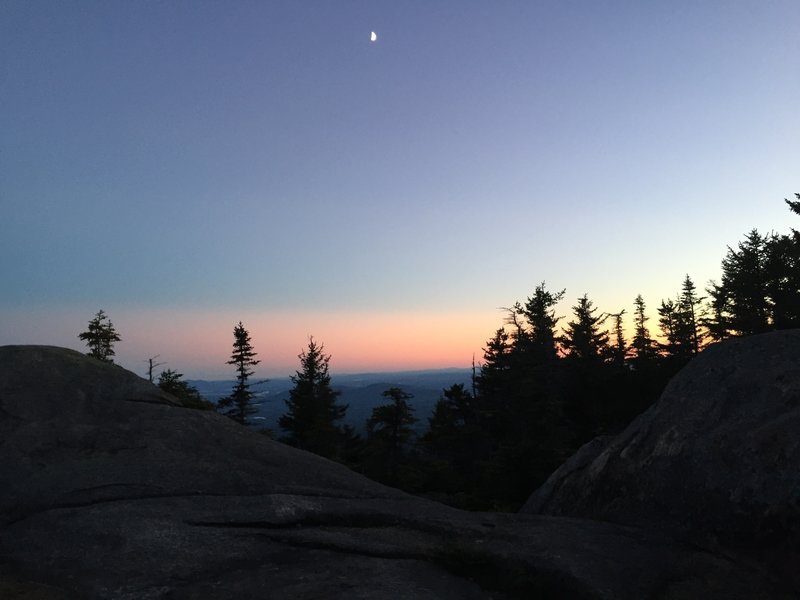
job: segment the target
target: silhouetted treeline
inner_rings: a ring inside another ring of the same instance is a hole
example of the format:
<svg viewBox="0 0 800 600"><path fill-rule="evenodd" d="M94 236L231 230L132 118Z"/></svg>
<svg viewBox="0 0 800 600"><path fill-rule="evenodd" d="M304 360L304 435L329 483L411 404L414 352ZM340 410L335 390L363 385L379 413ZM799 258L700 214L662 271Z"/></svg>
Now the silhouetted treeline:
<svg viewBox="0 0 800 600"><path fill-rule="evenodd" d="M708 343L727 337L800 326L800 233L793 229L789 235L750 233L735 248L729 247L723 261L721 282L710 281L703 296L687 274L674 298L661 299L656 308L656 328L651 328L645 299L640 295L616 312L601 312L586 293L575 300L569 315L557 315L556 308L567 292L550 290L542 282L529 298L506 309L505 320L486 343L482 361L470 391L459 384L444 390L422 435L415 437L410 425L417 419L406 400L411 398L397 387L383 393L390 402L374 409L364 439L354 435L352 431L332 424L347 408L327 405L325 423L334 427L336 441L323 453L377 480L468 509L515 510L547 476L582 445L597 436L616 434L658 398L668 380ZM622 319L629 307L633 316L628 341ZM313 443L298 443L290 428L286 441L314 451ZM792 211L800 215L800 194L795 201L786 201ZM296 399L288 406L296 412ZM332 397L326 390L320 396Z"/></svg>
<svg viewBox="0 0 800 600"><path fill-rule="evenodd" d="M332 389L324 347L310 338L307 350L299 354L300 363L277 437L286 443L345 464L381 482L468 509L515 510L547 476L582 445L597 436L616 434L658 398L668 380L708 343L730 337L800 326L800 232L792 228L789 234L749 232L735 247L728 247L721 264L721 281L710 281L703 295L687 274L674 298L659 299L655 331L644 299L639 293L629 307L615 307L616 312L601 312L587 294L577 297L567 316L555 312L567 290L551 291L543 281L528 298L505 309L505 320L486 343L470 389L458 384L444 390L431 415L415 415L408 394L395 386L383 392L386 403L374 408L366 424L366 437L357 436L352 428L340 424L348 407L337 402L339 393ZM235 327L233 350L229 364L235 366L238 380L230 395L219 401L217 408L245 425L255 409L249 380L257 355L241 322ZM101 310L80 338L86 342L92 356L109 361L118 335ZM210 408L176 371L163 371L158 385L177 396L187 407ZM424 434L417 436L412 425L422 418L428 422ZM785 200L791 211L800 216L800 193L794 201ZM632 316L627 340L622 318L630 307Z"/></svg>

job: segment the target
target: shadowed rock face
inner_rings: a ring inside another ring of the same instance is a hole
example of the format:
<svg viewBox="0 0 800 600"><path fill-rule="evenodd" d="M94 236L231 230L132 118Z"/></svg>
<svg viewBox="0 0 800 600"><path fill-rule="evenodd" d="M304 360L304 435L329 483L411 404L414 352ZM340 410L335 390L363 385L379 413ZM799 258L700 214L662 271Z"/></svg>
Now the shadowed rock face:
<svg viewBox="0 0 800 600"><path fill-rule="evenodd" d="M797 567L800 563L800 330L791 330L726 341L706 349L672 380L657 403L615 438L593 441L555 472L529 500L521 512L590 518L668 530L679 536L710 547L718 547L753 558L793 580L796 589L800 590Z"/></svg>
<svg viewBox="0 0 800 600"><path fill-rule="evenodd" d="M673 542L668 536L638 528L570 518L462 512L376 484L330 461L281 445L213 413L185 409L150 383L124 370L65 349L37 346L0 346L0 596L66 600L81 598L152 599L331 598L697 598L781 598L770 579L728 558Z"/></svg>

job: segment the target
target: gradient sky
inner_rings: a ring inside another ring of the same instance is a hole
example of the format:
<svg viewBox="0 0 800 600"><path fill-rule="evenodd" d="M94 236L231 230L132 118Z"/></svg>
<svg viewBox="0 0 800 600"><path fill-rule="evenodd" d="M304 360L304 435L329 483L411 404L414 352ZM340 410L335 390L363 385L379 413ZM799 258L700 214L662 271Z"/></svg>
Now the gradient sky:
<svg viewBox="0 0 800 600"><path fill-rule="evenodd" d="M783 232L799 224L781 201L800 190L800 5L797 0L709 1L301 1L267 2L2 0L0 15L0 343L47 343L83 349L77 335L100 307L107 311L122 336L116 362L142 374L151 355L191 377L227 377L233 326L242 319L262 360L259 376L291 374L310 334L326 345L333 373L468 365L504 319L500 307L523 301L541 281L568 292L558 314L568 315L577 298L587 292L601 311L631 311L634 297L642 292L656 329L656 307L661 299L675 296L687 272L701 288L718 274L724 251L752 227Z"/></svg>

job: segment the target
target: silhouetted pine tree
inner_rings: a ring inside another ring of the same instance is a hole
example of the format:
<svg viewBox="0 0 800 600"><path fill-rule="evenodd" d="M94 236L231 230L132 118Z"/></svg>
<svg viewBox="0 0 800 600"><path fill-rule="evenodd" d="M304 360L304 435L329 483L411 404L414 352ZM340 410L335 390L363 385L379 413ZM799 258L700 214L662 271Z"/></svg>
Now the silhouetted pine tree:
<svg viewBox="0 0 800 600"><path fill-rule="evenodd" d="M676 304L672 299L667 299L666 301L662 299L661 303L657 310L659 317L659 326L665 342L659 343L660 349L669 357L675 357L681 354L680 344L678 342L678 312Z"/></svg>
<svg viewBox="0 0 800 600"><path fill-rule="evenodd" d="M715 289L715 295L725 295L727 301L725 306L726 312L725 316L731 330L740 335L746 335L764 332L770 329L770 305L768 297L765 268L767 240L754 228L746 236L744 241L738 244L737 249L729 248L727 254L722 261L722 274L720 286L721 290Z"/></svg>
<svg viewBox="0 0 800 600"><path fill-rule="evenodd" d="M213 403L203 399L196 387L190 385L187 381L183 380L183 374L172 369L168 369L161 372L159 376L157 384L159 388L179 399L184 406L204 410L213 410L215 405Z"/></svg>
<svg viewBox="0 0 800 600"><path fill-rule="evenodd" d="M783 329L800 327L800 232L792 227L790 235L771 235L766 242L766 255L764 266L767 293L771 301L772 318L771 322L774 329ZM785 200L791 211L800 215L800 194L796 194L797 201Z"/></svg>
<svg viewBox="0 0 800 600"><path fill-rule="evenodd" d="M646 304L641 294L639 294L634 301L634 335L630 347L635 363L639 369L644 362L652 360L656 355L655 341L651 338L649 330L646 323L650 319L645 314Z"/></svg>
<svg viewBox="0 0 800 600"><path fill-rule="evenodd" d="M88 355L97 359L107 362L113 363L113 357L115 356L114 343L122 340L116 331L113 324L102 309L96 313L94 318L89 322L87 331L83 332L78 335L79 339L85 341L89 350Z"/></svg>
<svg viewBox="0 0 800 600"><path fill-rule="evenodd" d="M703 298L697 296L696 287L687 273L683 282L677 305L678 317L677 321L676 334L680 345L689 349L692 354L698 354L703 336L701 331L699 322Z"/></svg>
<svg viewBox="0 0 800 600"><path fill-rule="evenodd" d="M258 412L253 403L255 395L250 389L249 377L255 372L249 368L261 363L254 357L258 354L254 351L249 333L240 321L235 327L233 332L234 336L233 349L230 360L225 363L236 367L237 376L236 383L230 395L219 400L216 407L225 415L242 424L248 424L248 417Z"/></svg>
<svg viewBox="0 0 800 600"><path fill-rule="evenodd" d="M711 279L708 284L706 291L710 299L703 311L701 318L701 322L706 330L710 339L714 341L719 341L730 337L731 333L731 325L728 318L729 312L728 290Z"/></svg>
<svg viewBox="0 0 800 600"><path fill-rule="evenodd" d="M569 322L561 339L561 345L568 353L568 358L581 361L602 361L609 353L609 336L607 331L599 329L606 319L606 315L595 315L597 310L586 294L578 299L578 303L572 307L575 320Z"/></svg>
<svg viewBox="0 0 800 600"><path fill-rule="evenodd" d="M483 356L483 362L480 368L480 373L476 378L476 387L481 397L487 399L501 397L508 383L508 378L511 367L511 354L512 348L509 338L509 334L502 328L498 328L491 339L487 341Z"/></svg>
<svg viewBox="0 0 800 600"><path fill-rule="evenodd" d="M791 211L800 216L800 193L795 193L796 200L793 201L788 199L784 199L785 202L789 207ZM793 229L792 230L795 234L800 235L800 233Z"/></svg>
<svg viewBox="0 0 800 600"><path fill-rule="evenodd" d="M413 408L406 402L414 396L397 387L391 387L381 394L392 402L375 407L367 423L366 453L368 474L374 478L395 485L398 481L398 471L414 434L412 426L417 420L413 415Z"/></svg>
<svg viewBox="0 0 800 600"><path fill-rule="evenodd" d="M424 439L433 450L445 452L451 451L453 445L449 440L459 437L466 431L470 429L474 431L480 420L478 408L475 400L462 384L455 384L449 388L444 389L442 395L435 405L433 413L429 420L429 429Z"/></svg>
<svg viewBox="0 0 800 600"><path fill-rule="evenodd" d="M536 364L551 362L557 358L557 341L556 326L561 317L556 317L554 307L564 298L565 290L555 293L546 290L545 283L543 282L536 287L533 295L527 299L524 305L515 304L517 314L524 319L525 326L520 349L530 361Z"/></svg>
<svg viewBox="0 0 800 600"><path fill-rule="evenodd" d="M491 489L490 495L511 502L506 508L511 508L531 491L530 486L541 482L559 464L571 442L563 412L556 327L560 317L555 316L555 307L565 292L552 293L541 283L524 304L516 303L507 311L506 328L497 331L485 348L484 362L477 380L477 403L481 420L482 441L486 446L485 457L476 466L474 477L482 481L484 492Z"/></svg>
<svg viewBox="0 0 800 600"><path fill-rule="evenodd" d="M630 347L632 370L626 379L628 390L628 399L619 412L618 425L623 428L636 416L642 412L657 399L666 382L656 343L651 336L647 323L649 318L646 314L646 305L641 293L634 300L633 338Z"/></svg>
<svg viewBox="0 0 800 600"><path fill-rule="evenodd" d="M711 309L705 321L712 337L719 340L729 334L746 335L758 333L773 329L800 327L800 232L792 228L791 235L771 234L763 237L756 229L751 230L735 249L730 247L722 261L722 275L720 283L711 282L707 290L711 298ZM791 211L800 215L800 194L796 194L797 201L785 200Z"/></svg>
<svg viewBox="0 0 800 600"><path fill-rule="evenodd" d="M610 355L613 363L618 366L622 366L627 358L628 348L627 343L625 339L622 319L625 311L624 309L617 313L612 313L608 315L612 318L612 331L614 336L614 340L610 347Z"/></svg>
<svg viewBox="0 0 800 600"><path fill-rule="evenodd" d="M330 355L325 356L323 344L318 345L311 336L307 348L299 356L301 367L291 379L294 385L286 402L288 412L280 418L279 425L288 434L283 440L289 444L329 458L337 457L345 441L346 431L335 423L344 417L348 406L336 404L340 392L332 389L329 368Z"/></svg>
<svg viewBox="0 0 800 600"><path fill-rule="evenodd" d="M420 440L429 481L427 486L429 490L459 497L461 508L483 508L476 501L476 496L480 496L478 488L480 479L476 476L480 468L480 461L486 458L491 450L491 445L481 426L481 419L476 399L464 388L463 384L456 384L444 390L429 419L429 428Z"/></svg>

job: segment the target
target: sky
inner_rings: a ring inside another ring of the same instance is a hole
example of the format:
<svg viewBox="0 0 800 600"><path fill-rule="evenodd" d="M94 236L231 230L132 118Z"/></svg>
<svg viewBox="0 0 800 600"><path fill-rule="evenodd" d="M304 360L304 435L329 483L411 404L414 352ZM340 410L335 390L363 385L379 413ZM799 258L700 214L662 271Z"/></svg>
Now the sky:
<svg viewBox="0 0 800 600"><path fill-rule="evenodd" d="M568 320L577 298L587 293L601 312L632 311L635 295L643 294L655 333L660 300L675 297L687 273L701 289L720 274L720 259L751 229L782 232L799 225L782 201L800 190L800 3L795 0L712 1L696 2L478 0L94 1L2 0L0 15L0 344L51 344L84 350L77 336L101 307L122 336L116 362L143 375L151 356L191 378L233 378L228 361L235 325L242 320L261 359L258 376L285 376L296 370L310 334L331 354L331 373L469 366L504 320L503 308L528 298L539 283L567 293L557 312Z"/></svg>

